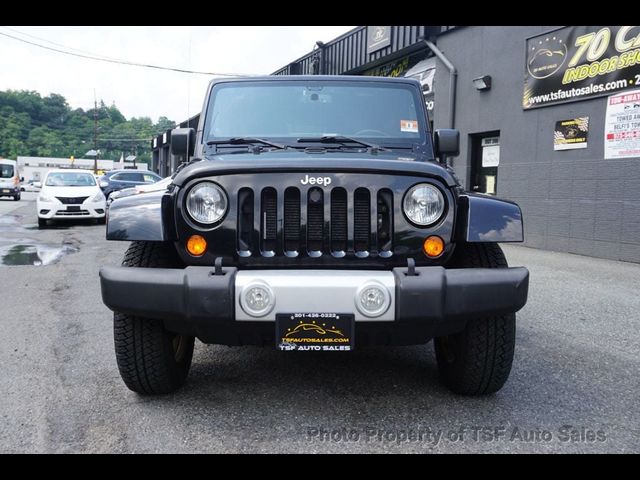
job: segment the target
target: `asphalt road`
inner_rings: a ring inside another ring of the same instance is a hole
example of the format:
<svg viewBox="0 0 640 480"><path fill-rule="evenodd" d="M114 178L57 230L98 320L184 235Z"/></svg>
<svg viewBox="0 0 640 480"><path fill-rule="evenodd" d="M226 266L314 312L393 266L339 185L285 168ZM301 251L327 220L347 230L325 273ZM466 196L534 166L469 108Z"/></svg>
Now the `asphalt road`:
<svg viewBox="0 0 640 480"><path fill-rule="evenodd" d="M432 346L364 349L348 354L289 354L266 348L232 348L197 344L191 374L185 387L176 394L160 397L141 397L127 390L118 375L113 352L111 314L101 303L98 276L100 265L118 264L127 244L104 241L104 226L79 224L60 229L36 230L34 194L26 193L21 202L0 199L0 257L6 263L37 262L41 251L46 265L0 266L0 317L3 340L0 344L0 452L545 452L640 452L640 294L640 265L506 246L510 264L527 266L531 272L530 300L518 317L516 358L510 380L498 394L483 398L457 397L439 385Z"/></svg>

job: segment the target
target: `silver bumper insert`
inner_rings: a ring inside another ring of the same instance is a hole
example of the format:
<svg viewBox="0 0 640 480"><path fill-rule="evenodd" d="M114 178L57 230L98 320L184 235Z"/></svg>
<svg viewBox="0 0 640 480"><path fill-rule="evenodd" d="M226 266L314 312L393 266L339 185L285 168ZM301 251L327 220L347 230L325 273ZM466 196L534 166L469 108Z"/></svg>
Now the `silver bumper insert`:
<svg viewBox="0 0 640 480"><path fill-rule="evenodd" d="M277 313L354 313L356 321L395 321L395 280L392 272L380 271L314 270L246 270L237 272L235 280L235 318L239 321L274 321ZM255 285L266 285L272 294L273 305L264 316L258 317L250 315L241 306L241 296ZM359 296L368 285L374 285L386 289L388 307L380 316L372 317L363 315L356 306Z"/></svg>

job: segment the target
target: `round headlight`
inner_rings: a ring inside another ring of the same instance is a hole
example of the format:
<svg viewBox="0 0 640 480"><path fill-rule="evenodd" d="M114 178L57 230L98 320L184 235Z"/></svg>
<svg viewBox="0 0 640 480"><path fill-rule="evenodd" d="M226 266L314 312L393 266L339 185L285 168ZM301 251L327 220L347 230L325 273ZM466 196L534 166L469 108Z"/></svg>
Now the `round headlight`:
<svg viewBox="0 0 640 480"><path fill-rule="evenodd" d="M435 223L443 214L445 207L444 197L439 189L429 184L418 184L413 187L406 193L403 204L403 209L405 214L410 221L420 226L426 226Z"/></svg>
<svg viewBox="0 0 640 480"><path fill-rule="evenodd" d="M225 193L220 187L213 183L209 182L202 182L193 187L189 192L186 203L187 210L192 219L203 224L212 224L217 222L225 215L227 208L227 198Z"/></svg>

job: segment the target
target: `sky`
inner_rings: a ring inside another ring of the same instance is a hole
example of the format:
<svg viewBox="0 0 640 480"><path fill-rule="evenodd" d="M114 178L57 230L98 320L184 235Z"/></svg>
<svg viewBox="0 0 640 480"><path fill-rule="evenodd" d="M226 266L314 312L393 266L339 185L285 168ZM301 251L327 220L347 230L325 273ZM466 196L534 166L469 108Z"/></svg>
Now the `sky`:
<svg viewBox="0 0 640 480"><path fill-rule="evenodd" d="M77 52L129 61L198 71L245 74L269 74L310 51L318 40L326 42L350 30L354 26L156 26L12 26L0 28L0 32L54 48L69 47ZM71 56L47 50L0 35L0 90L35 90L44 96L54 92L63 95L72 108L93 108L94 88L98 101L102 99L108 105L114 103L127 118L146 116L156 122L161 115L178 122L200 112L207 84L213 76L189 74L109 63Z"/></svg>

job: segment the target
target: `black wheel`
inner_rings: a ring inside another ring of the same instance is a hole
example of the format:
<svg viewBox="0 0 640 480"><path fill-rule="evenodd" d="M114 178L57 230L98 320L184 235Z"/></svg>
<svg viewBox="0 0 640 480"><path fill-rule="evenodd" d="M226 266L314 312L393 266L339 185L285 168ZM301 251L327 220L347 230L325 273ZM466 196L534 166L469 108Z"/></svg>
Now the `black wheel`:
<svg viewBox="0 0 640 480"><path fill-rule="evenodd" d="M435 339L435 350L441 381L453 392L466 395L482 395L497 392L506 382L510 373L514 354L515 340L515 313L472 320L468 322L465 330L459 333ZM496 244L488 243L458 245L447 268L506 268L508 265L502 249Z"/></svg>
<svg viewBox="0 0 640 480"><path fill-rule="evenodd" d="M13 197L14 199L14 201L18 201L21 200L21 194L19 193Z"/></svg>
<svg viewBox="0 0 640 480"><path fill-rule="evenodd" d="M47 221L46 219L38 218L38 225L39 229L43 229L47 227Z"/></svg>
<svg viewBox="0 0 640 480"><path fill-rule="evenodd" d="M181 335L170 332L165 329L162 321L136 317L114 313L114 336L116 357L120 375L129 389L140 394L160 394L174 392L185 382L192 360L194 345L194 337ZM122 265L130 267L165 268L178 268L183 267L172 244L158 242L132 242L125 254Z"/></svg>
<svg viewBox="0 0 640 480"><path fill-rule="evenodd" d="M99 225L105 225L106 223L106 218L107 217L97 218L96 223Z"/></svg>

